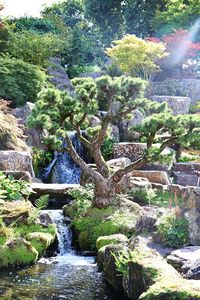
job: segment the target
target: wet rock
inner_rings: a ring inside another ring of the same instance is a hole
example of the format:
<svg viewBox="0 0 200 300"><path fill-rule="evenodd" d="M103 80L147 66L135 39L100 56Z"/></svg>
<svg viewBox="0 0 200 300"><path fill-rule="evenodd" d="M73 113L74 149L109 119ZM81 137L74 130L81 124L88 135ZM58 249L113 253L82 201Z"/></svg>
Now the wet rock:
<svg viewBox="0 0 200 300"><path fill-rule="evenodd" d="M200 256L199 254L199 259L193 261L187 262L182 266L181 271L183 274L184 272L184 277L188 279L191 279L200 280Z"/></svg>
<svg viewBox="0 0 200 300"><path fill-rule="evenodd" d="M98 238L96 242L96 247L98 251L101 248L110 244L124 244L128 242L128 238L125 235L121 234L114 234L112 235L106 236L102 236Z"/></svg>
<svg viewBox="0 0 200 300"><path fill-rule="evenodd" d="M189 113L189 111L191 100L189 97L171 96L160 96L154 95L156 96L150 96L150 100L151 99L160 103L167 102L168 106L172 109L173 114L176 115L180 114L180 115Z"/></svg>
<svg viewBox="0 0 200 300"><path fill-rule="evenodd" d="M22 171L29 172L32 177L34 177L34 173L32 165L32 159L30 153L21 151L8 150L6 151L0 151L0 170L3 171L17 171L21 172Z"/></svg>
<svg viewBox="0 0 200 300"><path fill-rule="evenodd" d="M55 223L53 221L52 219L48 213L43 213L42 211L39 215L38 219L39 223L39 224L43 225L48 226Z"/></svg>

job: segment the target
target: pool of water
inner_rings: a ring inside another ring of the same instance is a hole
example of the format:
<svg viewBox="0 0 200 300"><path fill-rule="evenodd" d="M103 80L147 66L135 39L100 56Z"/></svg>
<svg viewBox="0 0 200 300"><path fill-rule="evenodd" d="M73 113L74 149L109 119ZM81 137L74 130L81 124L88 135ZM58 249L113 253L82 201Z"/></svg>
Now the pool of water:
<svg viewBox="0 0 200 300"><path fill-rule="evenodd" d="M55 300L59 299L76 300L122 300L123 298L115 294L107 285L103 277L102 273L99 272L96 264L94 258L90 257L83 257L70 253L68 254L48 259L41 259L36 265L20 270L10 270L5 272L1 272L0 281L0 299L25 300Z"/></svg>
<svg viewBox="0 0 200 300"><path fill-rule="evenodd" d="M98 269L94 257L84 257L76 254L71 245L72 239L72 234L70 229L66 222L61 210L50 210L42 212L48 213L56 225L57 229L58 245L58 251L57 256L49 258L41 258L36 265L21 269L13 269L1 271L0 280L0 300L67 300L123 300L123 297L114 293L107 285L102 273Z"/></svg>

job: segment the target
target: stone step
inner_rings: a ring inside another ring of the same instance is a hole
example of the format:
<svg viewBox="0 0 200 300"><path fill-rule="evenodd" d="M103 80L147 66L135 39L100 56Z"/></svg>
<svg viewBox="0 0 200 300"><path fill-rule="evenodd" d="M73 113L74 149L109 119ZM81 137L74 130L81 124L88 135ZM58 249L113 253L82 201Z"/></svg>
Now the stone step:
<svg viewBox="0 0 200 300"><path fill-rule="evenodd" d="M80 187L79 186L79 184L59 184L53 183L55 184L36 183L32 183L31 186L32 190L38 195L48 194L51 196L63 196L68 194L69 189L74 188Z"/></svg>

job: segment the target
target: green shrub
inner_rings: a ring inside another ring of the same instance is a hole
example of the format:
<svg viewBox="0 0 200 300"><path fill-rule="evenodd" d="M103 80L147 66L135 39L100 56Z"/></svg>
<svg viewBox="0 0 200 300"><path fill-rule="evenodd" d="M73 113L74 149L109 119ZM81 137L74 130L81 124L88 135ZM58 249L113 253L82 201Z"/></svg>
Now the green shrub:
<svg viewBox="0 0 200 300"><path fill-rule="evenodd" d="M49 65L49 58L54 57L60 49L61 52L63 45L59 35L54 35L50 33L42 34L42 35L32 31L23 31L19 33L17 32L13 33L11 31L8 43L8 48L6 53L9 57L22 60L27 63L39 66L45 68Z"/></svg>
<svg viewBox="0 0 200 300"><path fill-rule="evenodd" d="M157 231L163 242L167 245L171 247L177 248L188 244L189 243L189 239L188 222L185 218L181 217L176 217L174 213L171 214L163 217L162 217L159 224L158 229Z"/></svg>
<svg viewBox="0 0 200 300"><path fill-rule="evenodd" d="M22 60L12 59L5 57L0 59L0 98L12 101L12 106L14 107L24 105L27 101L34 102L37 100L37 96L46 82L46 77L45 73L40 70L39 67L23 62Z"/></svg>

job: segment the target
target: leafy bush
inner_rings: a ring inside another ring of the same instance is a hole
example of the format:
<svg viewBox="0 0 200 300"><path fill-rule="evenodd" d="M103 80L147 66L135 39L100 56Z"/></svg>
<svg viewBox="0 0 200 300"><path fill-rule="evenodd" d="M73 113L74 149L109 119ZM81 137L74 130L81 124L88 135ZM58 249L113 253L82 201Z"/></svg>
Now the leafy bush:
<svg viewBox="0 0 200 300"><path fill-rule="evenodd" d="M25 105L26 101L35 102L37 99L37 95L45 84L46 80L46 76L44 72L43 72L37 67L24 62L22 60L12 59L5 57L0 59L0 97L7 100L12 100L12 106L17 107L15 106Z"/></svg>
<svg viewBox="0 0 200 300"><path fill-rule="evenodd" d="M189 239L188 222L185 218L181 217L177 217L173 212L172 214L162 217L159 224L158 229L157 231L163 242L167 245L171 247L177 248L188 244L189 243Z"/></svg>
<svg viewBox="0 0 200 300"><path fill-rule="evenodd" d="M11 176L5 177L7 176L2 173L4 172L0 172L0 199L9 200L7 201L18 200L23 200L23 199L28 197L31 194L32 190L29 183L25 181L21 180L15 180L13 176Z"/></svg>

